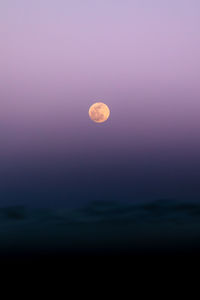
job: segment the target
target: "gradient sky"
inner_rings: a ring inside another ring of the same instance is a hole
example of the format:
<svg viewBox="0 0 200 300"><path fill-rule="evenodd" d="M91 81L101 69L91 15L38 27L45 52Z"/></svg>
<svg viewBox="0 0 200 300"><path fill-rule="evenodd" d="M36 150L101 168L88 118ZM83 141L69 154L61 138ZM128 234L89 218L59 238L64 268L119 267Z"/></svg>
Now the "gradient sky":
<svg viewBox="0 0 200 300"><path fill-rule="evenodd" d="M98 0L18 0L0 0L0 133L1 145L0 152L2 205L9 204L23 204L75 206L91 200L108 199L139 201L165 197L200 200L199 178L200 174L200 140L199 136L200 122L200 2L196 0ZM92 123L88 117L88 109L91 104L99 101L104 102L112 109L109 121L101 125Z"/></svg>

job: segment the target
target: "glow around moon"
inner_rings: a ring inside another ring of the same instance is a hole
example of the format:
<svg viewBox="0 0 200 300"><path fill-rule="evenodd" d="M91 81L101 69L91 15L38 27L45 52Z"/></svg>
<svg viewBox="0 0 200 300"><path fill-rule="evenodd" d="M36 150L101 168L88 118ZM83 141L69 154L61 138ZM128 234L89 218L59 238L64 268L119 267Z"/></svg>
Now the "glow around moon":
<svg viewBox="0 0 200 300"><path fill-rule="evenodd" d="M93 121L97 123L102 123L106 121L109 117L110 115L110 111L109 107L105 104L101 102L96 102L98 103L94 103L89 109L89 116L91 119Z"/></svg>

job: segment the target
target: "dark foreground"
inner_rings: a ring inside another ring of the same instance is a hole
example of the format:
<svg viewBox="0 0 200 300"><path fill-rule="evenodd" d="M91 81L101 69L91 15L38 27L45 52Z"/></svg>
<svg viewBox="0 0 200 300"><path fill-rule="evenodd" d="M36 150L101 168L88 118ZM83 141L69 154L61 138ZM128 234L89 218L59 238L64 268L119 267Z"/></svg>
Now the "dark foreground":
<svg viewBox="0 0 200 300"><path fill-rule="evenodd" d="M114 258L143 257L151 257L174 256L178 257L185 256L200 256L200 205L196 204L182 203L175 201L160 200L149 204L135 205L131 205L112 202L98 202L92 203L83 209L71 211L63 210L27 210L23 207L9 207L0 209L0 263L33 262L37 261L62 263L75 259L102 259L106 257Z"/></svg>

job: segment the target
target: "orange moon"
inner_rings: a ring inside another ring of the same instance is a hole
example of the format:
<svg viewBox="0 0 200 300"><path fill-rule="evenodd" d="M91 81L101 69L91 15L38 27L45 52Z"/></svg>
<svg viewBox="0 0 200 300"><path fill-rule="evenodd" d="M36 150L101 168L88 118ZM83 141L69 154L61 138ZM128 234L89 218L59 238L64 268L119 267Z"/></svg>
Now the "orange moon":
<svg viewBox="0 0 200 300"><path fill-rule="evenodd" d="M90 106L89 111L89 116L91 119L93 121L97 123L101 123L106 122L110 115L110 111L109 107L105 104L101 102L97 102Z"/></svg>

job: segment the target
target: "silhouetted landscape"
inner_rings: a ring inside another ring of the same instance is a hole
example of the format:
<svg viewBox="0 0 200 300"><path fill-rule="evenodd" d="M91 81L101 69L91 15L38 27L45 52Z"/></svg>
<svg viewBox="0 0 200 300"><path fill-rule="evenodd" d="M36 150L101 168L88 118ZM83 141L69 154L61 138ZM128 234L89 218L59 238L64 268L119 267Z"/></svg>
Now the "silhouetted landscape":
<svg viewBox="0 0 200 300"><path fill-rule="evenodd" d="M123 254L183 254L200 250L200 205L195 203L184 203L174 200L159 200L155 202L131 205L118 202L93 202L80 209L72 210L28 209L21 206L0 208L0 244L1 258L8 257L31 257L38 256L45 257L57 255L95 255L114 254L118 255Z"/></svg>

